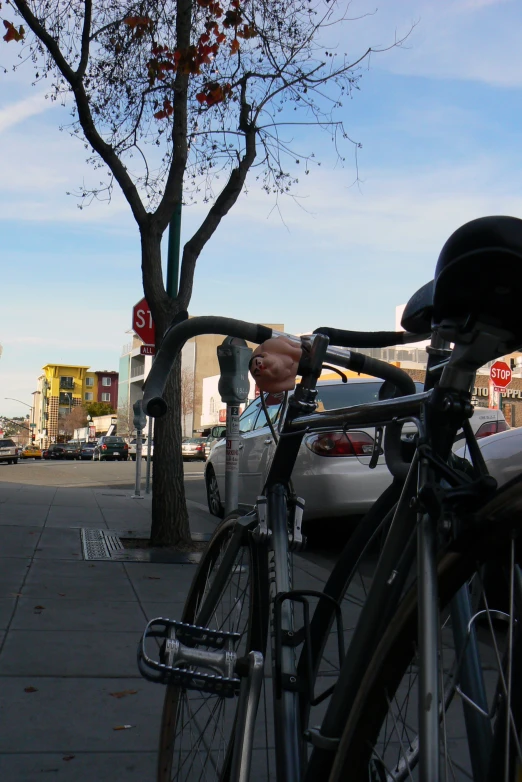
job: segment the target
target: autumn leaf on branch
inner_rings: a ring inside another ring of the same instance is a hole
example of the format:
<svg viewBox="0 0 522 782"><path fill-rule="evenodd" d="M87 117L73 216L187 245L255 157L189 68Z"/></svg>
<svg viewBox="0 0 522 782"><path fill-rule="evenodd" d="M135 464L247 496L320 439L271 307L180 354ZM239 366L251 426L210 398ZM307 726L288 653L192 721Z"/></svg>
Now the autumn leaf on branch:
<svg viewBox="0 0 522 782"><path fill-rule="evenodd" d="M23 40L25 35L25 30L22 24L17 31L16 27L10 22L3 19L4 26L7 30L6 34L3 36L3 40L7 42L14 40L18 42Z"/></svg>

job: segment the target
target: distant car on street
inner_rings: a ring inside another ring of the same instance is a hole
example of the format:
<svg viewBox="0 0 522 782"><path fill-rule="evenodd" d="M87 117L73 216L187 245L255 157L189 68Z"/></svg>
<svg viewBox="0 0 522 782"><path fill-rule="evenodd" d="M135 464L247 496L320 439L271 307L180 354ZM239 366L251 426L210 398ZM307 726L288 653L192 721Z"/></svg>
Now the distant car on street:
<svg viewBox="0 0 522 782"><path fill-rule="evenodd" d="M94 450L96 446L95 442L89 443L85 442L80 445L80 454L79 456L80 460L92 460L93 458Z"/></svg>
<svg viewBox="0 0 522 782"><path fill-rule="evenodd" d="M23 448L21 455L21 459L26 459L30 458L41 459L42 457L42 452L40 448L34 445L28 445Z"/></svg>
<svg viewBox="0 0 522 782"><path fill-rule="evenodd" d="M47 450L47 455L43 458L50 459L61 459L65 458L65 444L51 444Z"/></svg>
<svg viewBox="0 0 522 782"><path fill-rule="evenodd" d="M182 442L181 448L183 459L193 459L204 460L206 459L205 452L205 439L201 437L199 438L188 438Z"/></svg>
<svg viewBox="0 0 522 782"><path fill-rule="evenodd" d="M18 459L19 451L14 441L8 438L0 439L0 462L6 462L9 464L17 463Z"/></svg>
<svg viewBox="0 0 522 782"><path fill-rule="evenodd" d="M78 442L70 442L64 445L64 458L68 460L79 460L80 456L80 452L81 444Z"/></svg>
<svg viewBox="0 0 522 782"><path fill-rule="evenodd" d="M128 451L128 455L130 456L133 461L136 461L136 454L137 438L133 438L130 442ZM147 459L147 445L148 443L147 438L143 438L142 443L142 459ZM154 440L152 440L151 445L151 459L153 458L154 448Z"/></svg>
<svg viewBox="0 0 522 782"><path fill-rule="evenodd" d="M112 436L101 436L98 441L93 452L93 459L98 461L107 460L114 460L127 461L129 447L122 437Z"/></svg>

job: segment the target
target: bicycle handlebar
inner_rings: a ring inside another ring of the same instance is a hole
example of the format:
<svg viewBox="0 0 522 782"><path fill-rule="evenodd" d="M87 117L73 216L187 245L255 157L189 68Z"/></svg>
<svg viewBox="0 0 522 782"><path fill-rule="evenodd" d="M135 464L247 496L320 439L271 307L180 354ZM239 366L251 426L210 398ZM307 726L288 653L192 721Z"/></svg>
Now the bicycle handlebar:
<svg viewBox="0 0 522 782"><path fill-rule="evenodd" d="M270 327L220 316L201 316L173 323L166 332L146 381L143 402L143 411L151 417L160 417L166 413L167 406L163 398L163 394L170 371L183 346L190 338L204 334L216 334L242 338L250 342L261 344L280 332L274 332ZM329 347L327 356L339 365L356 371L389 380L405 395L415 393L414 383L408 375L398 368L381 361L353 352L347 354ZM369 342L374 346L384 346L407 341L419 341L422 337L402 332L351 332L334 329L320 328L313 333L326 333L332 343L341 344L338 339L345 340L349 334L351 347L356 341L359 346L368 346ZM392 334L395 342L387 341L391 339ZM382 342L375 341L380 336Z"/></svg>
<svg viewBox="0 0 522 782"><path fill-rule="evenodd" d="M431 333L421 334L415 334L407 332L367 332L349 331L340 329L325 327L319 327L313 333L315 334L320 333L329 337L330 343L332 345L349 348L382 348L422 341L430 338Z"/></svg>
<svg viewBox="0 0 522 782"><path fill-rule="evenodd" d="M256 343L261 343L272 337L272 329L266 326L260 325L225 317L215 316L202 316L185 320L170 327L166 332L147 379L143 401L143 409L146 414L153 417L160 417L166 413L167 406L163 398L163 392L171 369L174 362L187 340L193 337L204 334L216 334L242 338L248 341Z"/></svg>

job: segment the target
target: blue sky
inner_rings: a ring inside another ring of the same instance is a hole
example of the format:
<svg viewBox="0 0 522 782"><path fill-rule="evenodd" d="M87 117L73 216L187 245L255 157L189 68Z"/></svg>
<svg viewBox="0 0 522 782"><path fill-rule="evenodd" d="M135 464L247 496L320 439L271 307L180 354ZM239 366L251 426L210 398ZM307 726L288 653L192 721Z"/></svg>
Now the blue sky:
<svg viewBox="0 0 522 782"><path fill-rule="evenodd" d="M218 314L268 322L283 322L288 331L300 332L323 324L349 328L393 328L395 308L431 277L443 241L463 222L485 214L522 214L522 45L522 4L514 0L383 0L377 8L367 0L353 0L349 15L372 14L350 24L339 45L356 56L367 47L385 45L416 23L406 46L372 58L358 90L344 108L344 119L351 136L363 144L358 156L360 184L354 186L355 168L350 148L344 168L325 165L300 179L298 204L290 199L279 201L281 215L272 208L275 202L252 186L236 205L198 261L190 314ZM64 110L44 100L39 88L30 88L30 71L0 74L0 233L1 237L0 376L0 412L7 415L24 414L28 409L3 397L15 397L29 404L42 366L50 361L88 364L93 369L117 369L121 346L128 341L132 305L142 296L138 233L124 199L117 194L110 205L96 204L80 212L73 197L65 195L96 176L85 162L82 145L57 128L67 119ZM201 205L184 210L182 239L188 239L204 213ZM328 137L308 132L299 143L329 157ZM9 67L15 49L0 42L0 64Z"/></svg>

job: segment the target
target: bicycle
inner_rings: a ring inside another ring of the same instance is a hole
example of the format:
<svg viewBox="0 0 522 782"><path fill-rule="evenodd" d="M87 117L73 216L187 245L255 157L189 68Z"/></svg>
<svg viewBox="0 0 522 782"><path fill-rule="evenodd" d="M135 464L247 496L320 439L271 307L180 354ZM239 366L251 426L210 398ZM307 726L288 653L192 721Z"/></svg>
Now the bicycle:
<svg viewBox="0 0 522 782"><path fill-rule="evenodd" d="M474 328L469 316L498 315L498 296L488 311L482 299L448 296L448 262L436 275L434 314L439 320L436 338L456 343L450 356L435 347L437 385L428 391L338 411L312 413L315 387L323 363L328 362L385 378L407 393L412 390L400 369L331 346L323 328L306 342L299 373L303 378L289 404L264 491L253 514L226 518L217 529L201 561L180 622L162 619L149 623L139 648L139 669L149 679L167 684L158 780L205 778L211 770L219 780L249 779L252 757L261 741L255 734L255 713L260 694L269 707L264 661L269 635L271 643L274 724L273 739L265 722L265 777L287 782L321 779L375 780L417 778L433 782L439 779L441 745L457 695L463 700L472 779L512 779L521 757L519 739L522 706L513 651L520 647L515 612L519 613L522 597L516 540L520 524L513 520L511 505L522 502L519 479L495 494L495 482L489 477L467 420L471 412L470 394L476 369L522 342L522 334L515 318L503 318L508 328L489 323ZM364 524L361 541L349 543L354 563L387 517L393 516L368 595L361 601L360 616L346 653L343 646L340 602L351 573L323 593L304 593L292 589L289 554L302 546L302 503L289 492L292 468L304 432L323 427L389 426L385 442L391 452L401 448L400 427L406 421L414 422L420 435L396 506L394 492L378 501L371 524ZM161 391L173 359L186 339L198 333L226 333L260 343L273 336L268 328L224 318L194 318L168 330L146 386L145 409L153 416L165 411ZM483 569L500 559L509 572L509 610L501 613L507 620L507 634L497 629L484 587ZM319 695L315 693L319 659L328 643L331 623L336 621L339 673L334 685ZM498 671L493 700L488 701L480 659L483 616L492 634L498 635L495 653ZM455 468L450 458L451 445L459 428L463 428L473 462L471 474ZM521 222L513 218L489 218L502 224L505 255L517 251L522 258ZM406 706L398 703L404 688L407 702L414 677L418 683L419 719L397 726ZM335 345L365 346L363 334L328 330ZM492 227L476 220L472 239L482 230L483 252L490 251ZM320 728L309 727L310 706L328 704ZM424 325L422 313L432 312L422 296L409 307ZM163 640L158 661L146 651L150 637ZM369 338L374 345L398 344L399 334ZM446 768L458 769L443 742ZM459 262L453 280L462 275L462 253L452 252ZM471 597L485 606L476 615L471 613ZM303 611L302 626L297 628L296 609ZM457 239L470 239L466 225ZM310 599L318 604L310 620ZM416 569L423 577L410 584ZM417 649L417 615L421 632ZM224 715L226 701L235 705ZM444 622L439 621L439 597Z"/></svg>

